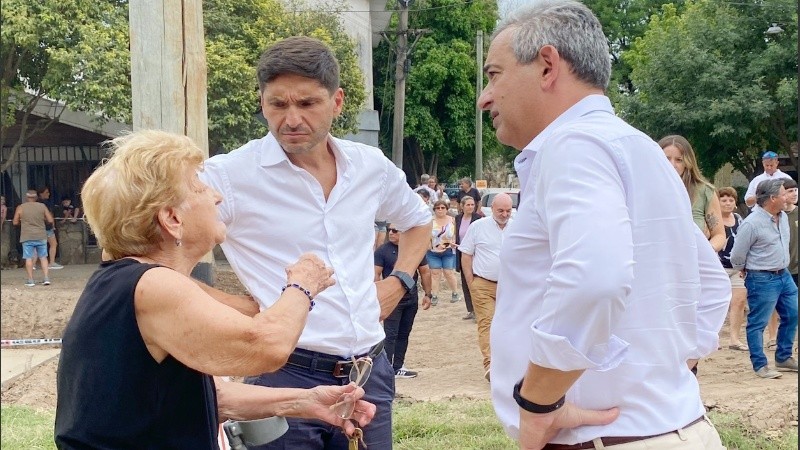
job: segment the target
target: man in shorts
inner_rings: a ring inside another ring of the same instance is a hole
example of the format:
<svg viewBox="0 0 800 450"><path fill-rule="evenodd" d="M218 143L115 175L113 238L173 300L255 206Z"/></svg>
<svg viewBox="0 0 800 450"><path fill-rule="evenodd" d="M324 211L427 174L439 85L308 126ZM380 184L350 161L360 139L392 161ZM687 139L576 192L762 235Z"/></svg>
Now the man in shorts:
<svg viewBox="0 0 800 450"><path fill-rule="evenodd" d="M50 286L48 257L46 224L53 225L54 221L53 216L44 204L37 201L37 190L31 189L26 192L26 201L17 207L13 219L13 224L21 226L20 239L23 250L23 257L27 275L26 286L31 287L36 285L33 279L34 254L38 255L44 277L42 284Z"/></svg>

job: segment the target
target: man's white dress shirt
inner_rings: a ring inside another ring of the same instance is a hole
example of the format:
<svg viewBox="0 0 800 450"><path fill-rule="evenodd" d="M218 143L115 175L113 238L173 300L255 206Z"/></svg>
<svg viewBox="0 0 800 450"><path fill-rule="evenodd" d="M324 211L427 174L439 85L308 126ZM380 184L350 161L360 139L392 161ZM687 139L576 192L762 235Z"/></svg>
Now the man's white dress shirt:
<svg viewBox="0 0 800 450"><path fill-rule="evenodd" d="M645 436L669 432L687 424L704 414L697 380L687 367L686 360L707 355L718 348L718 333L726 315L731 292L729 280L710 244L694 224L685 188L656 142L615 116L609 100L602 95L588 96L558 117L517 156L515 163L521 186L521 202L513 223L507 227L501 253L497 305L491 331L491 389L496 412L509 435L518 437L519 409L512 397L513 385L524 376L529 362L564 371L587 369L566 394L566 400L580 407L598 410L619 407L621 416L608 426L587 426L561 431L552 442L572 445L605 436Z"/></svg>
<svg viewBox="0 0 800 450"><path fill-rule="evenodd" d="M472 267L473 274L491 281L498 281L500 258L500 251L504 235L504 231L512 221L510 218L505 228L500 228L492 216L479 219L470 225L464 238L459 245L458 249L463 253L473 256Z"/></svg>
<svg viewBox="0 0 800 450"><path fill-rule="evenodd" d="M319 294L298 343L299 348L345 357L365 353L385 337L379 318L380 309L375 289L373 251L375 217L384 218L401 231L430 223L431 212L407 184L405 175L375 147L330 137L328 142L336 158L337 180L326 202L321 185L311 174L291 163L271 132L266 137L251 141L239 149L208 159L200 178L222 194L223 201L219 208L221 219L227 226L227 237L222 247L229 262L241 281L264 309L277 301L286 282L285 268L296 261L303 252L313 252L334 269L335 284Z"/></svg>
<svg viewBox="0 0 800 450"><path fill-rule="evenodd" d="M777 169L771 176L764 172L753 178L749 184L746 192L744 196L745 200L756 195L756 190L759 183L763 181L783 178L788 179L792 177L778 169Z"/></svg>

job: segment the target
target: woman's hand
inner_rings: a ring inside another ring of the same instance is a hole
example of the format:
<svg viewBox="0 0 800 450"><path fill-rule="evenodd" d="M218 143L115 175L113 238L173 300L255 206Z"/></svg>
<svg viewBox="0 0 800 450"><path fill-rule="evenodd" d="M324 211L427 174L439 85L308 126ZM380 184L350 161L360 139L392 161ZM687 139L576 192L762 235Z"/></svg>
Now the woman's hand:
<svg viewBox="0 0 800 450"><path fill-rule="evenodd" d="M286 268L287 280L288 283L295 283L310 291L313 297L328 287L333 285L335 281L332 277L334 272L332 268L325 266L324 262L317 256L311 253L303 253L296 263L290 265Z"/></svg>
<svg viewBox="0 0 800 450"><path fill-rule="evenodd" d="M364 390L352 383L344 386L320 385L306 391L306 395L299 399L296 404L296 409L292 415L297 417L314 418L322 420L333 425L340 426L348 436L352 435L356 426L363 427L370 423L376 412L376 405L360 399L364 396ZM343 393L356 402L352 417L348 419L343 419L336 415L331 406L338 402Z"/></svg>

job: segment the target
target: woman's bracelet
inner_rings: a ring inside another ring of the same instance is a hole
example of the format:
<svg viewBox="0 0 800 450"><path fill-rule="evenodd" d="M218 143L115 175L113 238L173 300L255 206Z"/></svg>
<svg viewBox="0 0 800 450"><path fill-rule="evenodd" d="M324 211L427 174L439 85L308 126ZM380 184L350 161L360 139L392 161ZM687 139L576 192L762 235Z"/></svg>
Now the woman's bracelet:
<svg viewBox="0 0 800 450"><path fill-rule="evenodd" d="M296 283L289 283L282 288L281 292L284 292L288 288L295 288L299 290L305 294L308 298L310 302L309 311L313 310L314 305L315 307L315 302L311 293L309 290L304 288L300 285Z"/></svg>

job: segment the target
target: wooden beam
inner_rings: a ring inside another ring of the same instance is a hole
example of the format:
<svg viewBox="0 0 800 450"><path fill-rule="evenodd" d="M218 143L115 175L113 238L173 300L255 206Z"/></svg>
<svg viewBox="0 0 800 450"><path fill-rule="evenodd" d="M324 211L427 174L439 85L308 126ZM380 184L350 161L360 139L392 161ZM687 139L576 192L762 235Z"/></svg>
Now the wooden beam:
<svg viewBox="0 0 800 450"><path fill-rule="evenodd" d="M207 82L207 68L205 54L202 2L195 0L131 0L129 5L131 56L132 112L134 130L145 129L159 129L190 137L208 155ZM195 269L193 275L209 284L213 284L213 256L210 252Z"/></svg>

